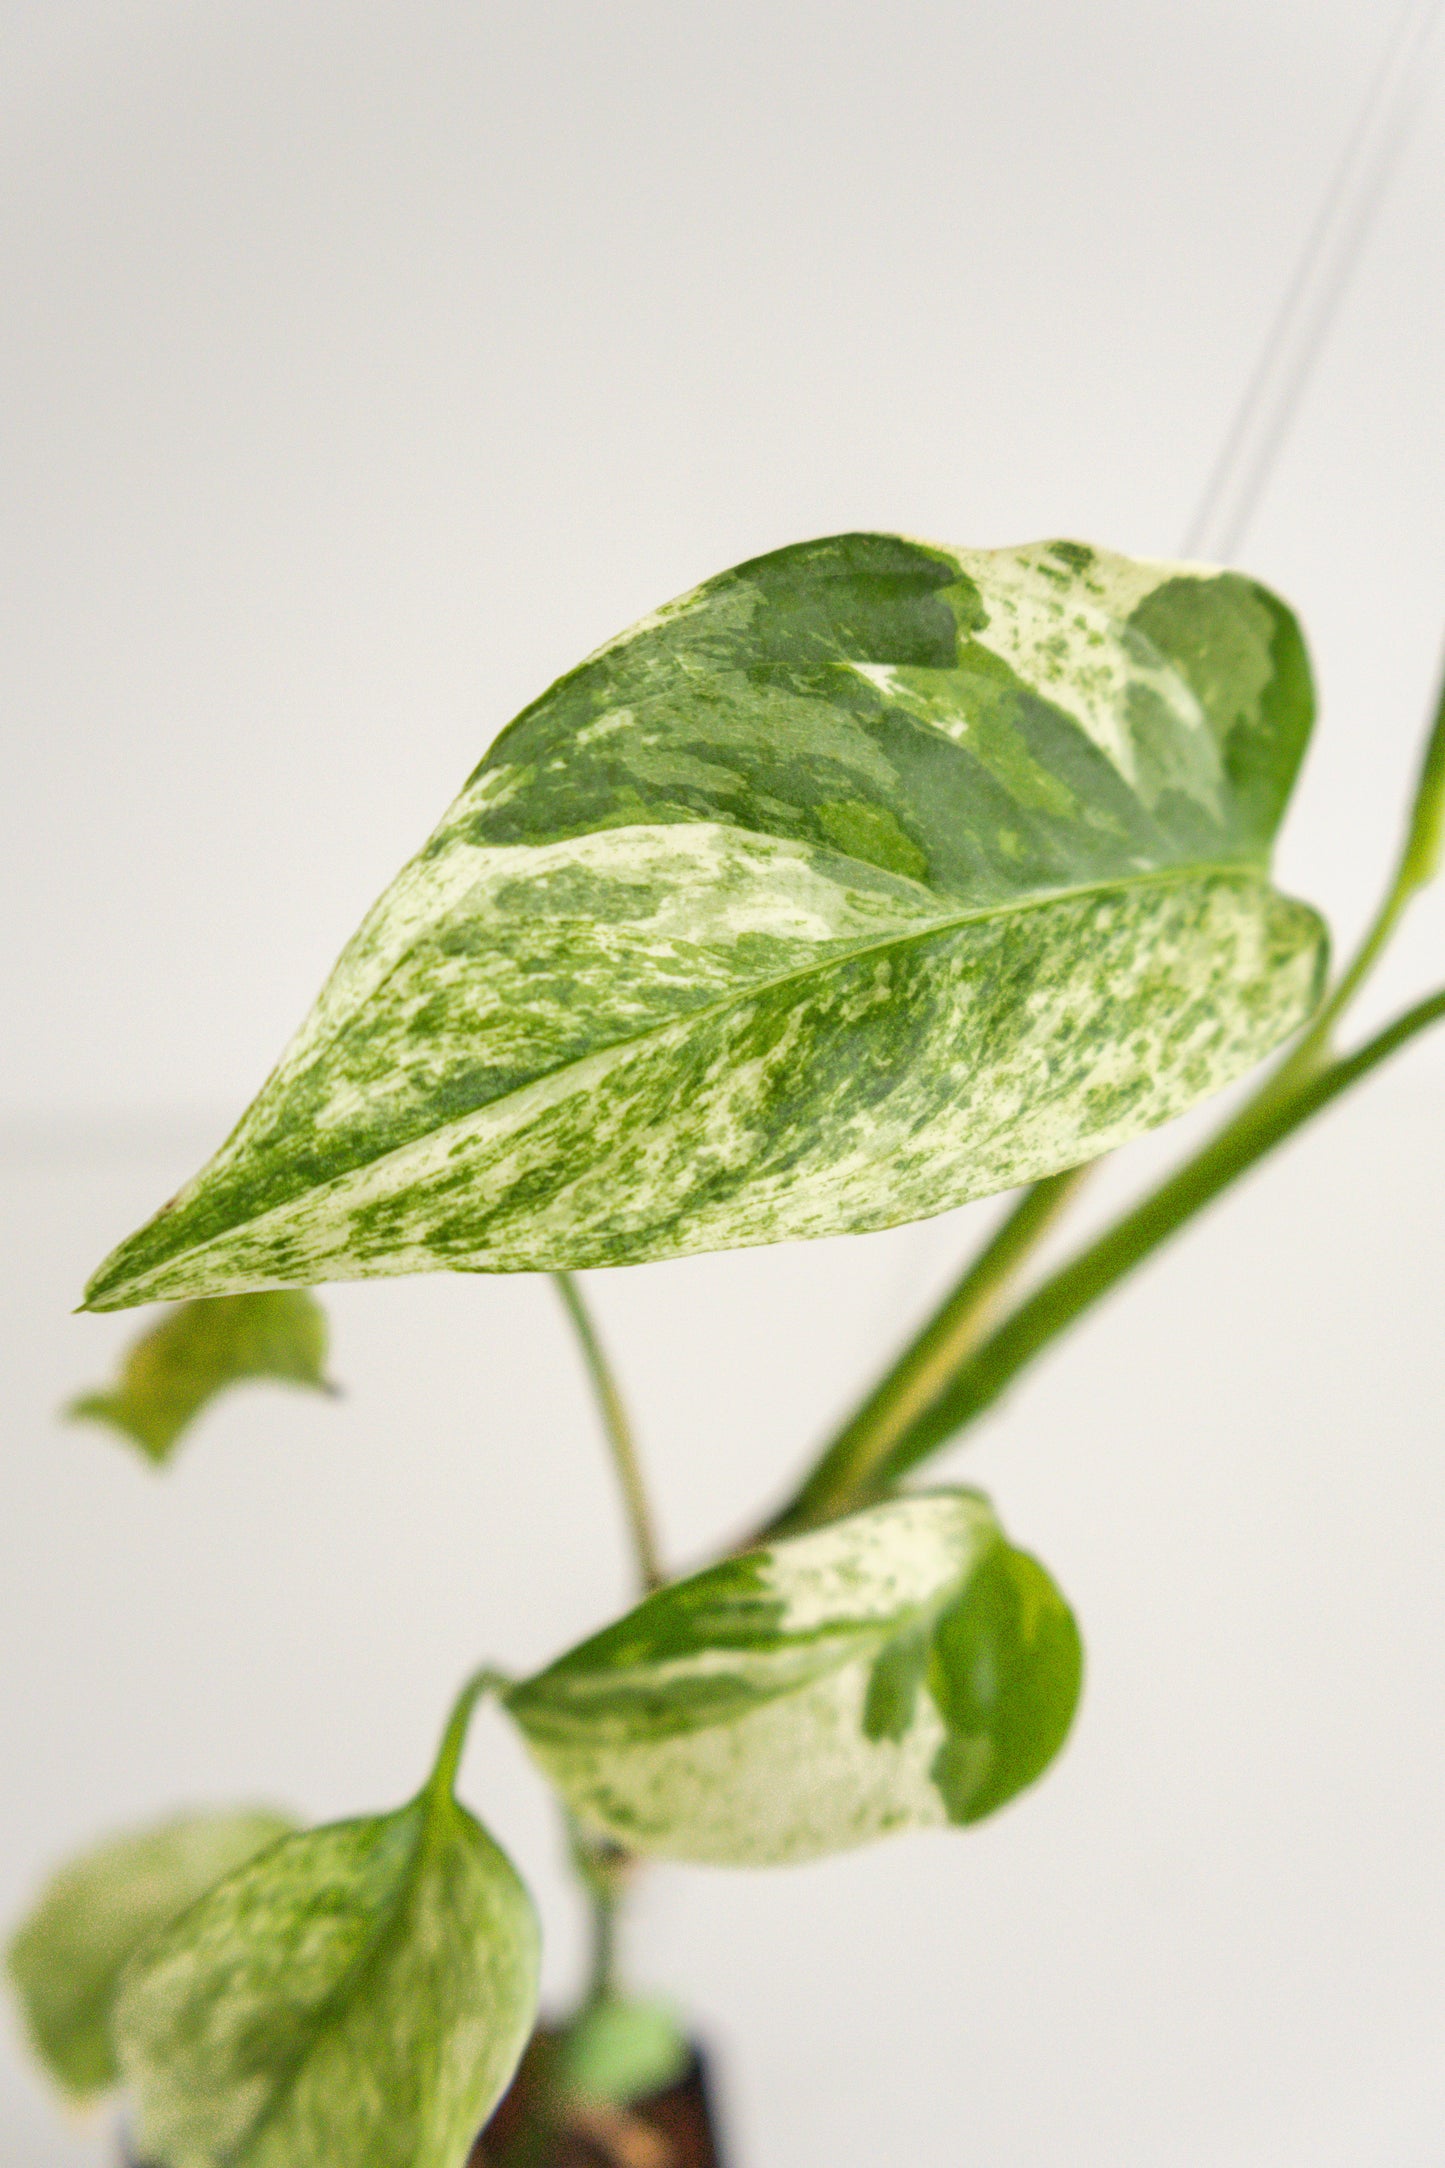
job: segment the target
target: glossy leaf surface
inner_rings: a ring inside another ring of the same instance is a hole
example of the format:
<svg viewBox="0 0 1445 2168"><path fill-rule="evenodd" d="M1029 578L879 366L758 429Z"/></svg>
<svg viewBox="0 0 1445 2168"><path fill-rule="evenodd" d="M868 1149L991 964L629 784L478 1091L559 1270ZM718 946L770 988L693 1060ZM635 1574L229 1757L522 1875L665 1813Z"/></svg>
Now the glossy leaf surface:
<svg viewBox="0 0 1445 2168"><path fill-rule="evenodd" d="M293 1837L220 1885L139 1958L124 1982L113 2025L121 2067L136 2102L142 2149L176 2168L460 2168L480 2126L506 2086L534 2020L539 1939L530 1900L508 1861L464 1808L432 1791L396 1814L336 1824Z"/></svg>
<svg viewBox="0 0 1445 2168"><path fill-rule="evenodd" d="M239 1382L266 1379L332 1392L325 1375L328 1323L316 1298L296 1289L187 1301L168 1313L127 1349L116 1386L77 1397L64 1410L68 1418L102 1422L135 1442L158 1465L168 1460L188 1427L218 1393Z"/></svg>
<svg viewBox="0 0 1445 2168"><path fill-rule="evenodd" d="M856 534L786 549L723 574L626 633L559 682L503 732L433 836L364 922L282 1062L225 1146L179 1197L105 1263L87 1291L91 1305L434 1268L501 1270L602 1265L895 1224L1079 1162L1175 1115L1261 1059L1314 1005L1324 954L1319 920L1269 888L1266 858L1311 726L1309 669L1293 617L1241 575L1121 559L1066 542L979 553Z"/></svg>
<svg viewBox="0 0 1445 2168"><path fill-rule="evenodd" d="M970 1491L940 1491L887 1502L812 1533L737 1557L662 1591L506 1697L535 1757L578 1818L639 1850L667 1857L746 1864L793 1861L852 1846L902 1828L979 1820L1039 1776L1064 1741L1079 1695L1083 1656L1072 1614L1042 1567L1007 1543L987 1502Z"/></svg>
<svg viewBox="0 0 1445 2168"><path fill-rule="evenodd" d="M134 1953L228 1874L290 1832L294 1825L270 1811L249 1810L185 1815L108 1842L58 1871L8 1947L8 1967L34 2048L51 2075L74 2097L86 2098L111 2088L117 2077L110 2030L111 2009L122 1972Z"/></svg>

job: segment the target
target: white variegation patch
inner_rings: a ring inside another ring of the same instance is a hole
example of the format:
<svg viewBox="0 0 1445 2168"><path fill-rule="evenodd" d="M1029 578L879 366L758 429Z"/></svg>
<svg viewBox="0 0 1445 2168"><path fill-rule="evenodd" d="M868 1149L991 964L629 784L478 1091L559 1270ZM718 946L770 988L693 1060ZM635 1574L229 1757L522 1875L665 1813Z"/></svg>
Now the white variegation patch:
<svg viewBox="0 0 1445 2168"><path fill-rule="evenodd" d="M1163 563L1148 565L1096 551L1085 570L1068 569L1045 544L1009 551L958 554L958 562L978 580L988 600L989 621L973 638L1008 664L1022 681L1046 694L1076 720L1145 804L1154 804L1158 789L1143 772L1130 712L1140 692L1151 694L1167 718L1176 775L1216 819L1220 816L1223 778L1218 751L1199 701L1181 674L1138 642L1121 638L1121 623L1147 597L1187 568Z"/></svg>
<svg viewBox="0 0 1445 2168"><path fill-rule="evenodd" d="M532 1742L538 1764L577 1814L615 1839L652 1857L734 1866L792 1865L862 1845L902 1831L947 1825L947 1809L930 1773L946 1733L928 1696L920 1695L915 1719L902 1740L869 1739L862 1728L871 1664L860 1659L814 1679L790 1695L763 1703L736 1721L664 1740L640 1740L624 1750Z"/></svg>
<svg viewBox="0 0 1445 2168"><path fill-rule="evenodd" d="M758 1555L759 1586L777 1602L779 1635L799 1637L821 1629L886 1627L895 1632L899 1620L936 1602L942 1592L953 1588L998 1537L998 1523L986 1501L976 1492L961 1490L900 1498L869 1512L798 1537Z"/></svg>

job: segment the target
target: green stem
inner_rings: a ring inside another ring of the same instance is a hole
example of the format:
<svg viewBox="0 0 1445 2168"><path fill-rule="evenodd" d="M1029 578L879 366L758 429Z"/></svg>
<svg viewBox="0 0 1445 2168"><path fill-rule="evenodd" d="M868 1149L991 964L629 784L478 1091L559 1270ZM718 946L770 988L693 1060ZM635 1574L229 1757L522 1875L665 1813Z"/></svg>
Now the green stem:
<svg viewBox="0 0 1445 2168"><path fill-rule="evenodd" d="M1052 1228L1092 1168L1092 1162L1039 1181L1023 1193L941 1305L833 1439L787 1508L772 1523L767 1533L776 1535L829 1518L850 1498L867 1494L871 1479L970 1352L983 1339L1024 1262Z"/></svg>
<svg viewBox="0 0 1445 2168"><path fill-rule="evenodd" d="M588 1980L579 2008L578 2015L609 1999L615 1993L618 1955L618 1917L629 1880L637 1867L636 1858L623 1847L606 1838L596 1837L569 1820L569 1837L572 1865L588 1896L592 1920L592 1949Z"/></svg>
<svg viewBox="0 0 1445 2168"><path fill-rule="evenodd" d="M592 1910L593 1928L592 1964L586 1999L590 2008L607 2000L613 1992L617 1965L617 1926L618 1900L614 1894L604 1897L594 1897Z"/></svg>
<svg viewBox="0 0 1445 2168"><path fill-rule="evenodd" d="M1257 1105L1288 1093L1329 1054L1335 1027L1374 967L1413 896L1433 879L1439 867L1445 809L1445 679L1442 675L1402 848L1388 889L1355 954L1302 1037L1258 1095Z"/></svg>
<svg viewBox="0 0 1445 2168"><path fill-rule="evenodd" d="M1155 1192L1034 1292L964 1363L935 1400L898 1439L874 1476L874 1492L898 1479L986 1409L1041 1350L1133 1268L1261 1158L1425 1028L1445 1017L1444 989L1411 1008L1353 1054L1314 1071L1286 1095L1268 1094L1251 1106Z"/></svg>
<svg viewBox="0 0 1445 2168"><path fill-rule="evenodd" d="M634 1439L615 1378L576 1278L569 1272L558 1272L553 1276L580 1345L619 1482L639 1579L645 1594L662 1587L667 1578L660 1560L651 1512Z"/></svg>
<svg viewBox="0 0 1445 2168"><path fill-rule="evenodd" d="M427 1789L432 1798L450 1799L454 1793L456 1780L471 1718L478 1702L490 1692L503 1693L512 1682L507 1675L491 1667L485 1667L473 1674L461 1690L450 1714Z"/></svg>
<svg viewBox="0 0 1445 2168"><path fill-rule="evenodd" d="M645 1595L665 1585L667 1577L661 1562L649 1500L634 1439L618 1385L577 1279L567 1271L553 1275L582 1352L619 1483L640 1585ZM570 1848L574 1868L589 1900L592 1924L592 1956L589 1980L578 2015L605 2000L614 1992L617 1955L617 1917L632 1861L626 1850L603 1839L594 1839L569 1822Z"/></svg>

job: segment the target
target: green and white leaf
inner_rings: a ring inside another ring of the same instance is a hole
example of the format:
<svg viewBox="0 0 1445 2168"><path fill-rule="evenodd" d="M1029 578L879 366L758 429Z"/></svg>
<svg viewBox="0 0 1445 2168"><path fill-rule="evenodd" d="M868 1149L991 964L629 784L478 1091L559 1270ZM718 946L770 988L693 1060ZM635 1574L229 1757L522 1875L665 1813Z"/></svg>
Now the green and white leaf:
<svg viewBox="0 0 1445 2168"><path fill-rule="evenodd" d="M745 1554L669 1587L504 1697L538 1762L579 1820L638 1850L664 1857L746 1865L798 1861L913 1827L975 1821L1003 1804L1041 1773L1064 1742L1080 1692L1083 1652L1070 1610L1041 1566L1008 1544L988 1503L975 1492L952 1490L913 1495L873 1507L818 1531Z"/></svg>
<svg viewBox="0 0 1445 2168"><path fill-rule="evenodd" d="M328 1334L325 1313L313 1296L299 1290L239 1294L182 1303L136 1340L126 1352L116 1386L78 1396L64 1411L69 1418L102 1422L132 1440L156 1464L167 1462L187 1427L220 1392L242 1381L267 1379L332 1393L325 1371Z"/></svg>
<svg viewBox="0 0 1445 2168"><path fill-rule="evenodd" d="M226 1875L291 1832L295 1824L269 1810L193 1813L108 1842L57 1871L9 1945L6 1961L34 2049L51 2075L72 2096L82 2100L108 2090L118 2080L111 2040L111 2011L121 1974L138 1949L176 1919Z"/></svg>
<svg viewBox="0 0 1445 2168"><path fill-rule="evenodd" d="M224 1882L139 1957L124 1981L113 2024L121 2069L136 2102L140 2147L172 2168L461 2168L472 2142L509 2080L534 2022L539 1938L530 1900L507 1859L467 1812L435 1786L399 1813L337 1824L294 1836Z"/></svg>
<svg viewBox="0 0 1445 2168"><path fill-rule="evenodd" d="M264 1090L211 1163L91 1281L90 1307L402 1271L565 1269L887 1226L1081 1162L1177 1114L1253 1065L1306 1016L1317 998L1325 942L1318 918L1269 887L1267 856L1312 723L1311 677L1295 619L1267 590L1232 572L1130 560L1067 543L967 552L866 533L799 545L736 567L642 622L558 682L502 733L428 843L374 907Z"/></svg>

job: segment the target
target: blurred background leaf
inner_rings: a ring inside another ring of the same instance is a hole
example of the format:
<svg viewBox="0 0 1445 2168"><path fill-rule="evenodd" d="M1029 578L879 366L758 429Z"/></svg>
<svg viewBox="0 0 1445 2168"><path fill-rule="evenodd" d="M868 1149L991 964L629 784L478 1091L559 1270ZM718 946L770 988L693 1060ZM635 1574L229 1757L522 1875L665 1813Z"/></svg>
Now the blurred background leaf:
<svg viewBox="0 0 1445 2168"><path fill-rule="evenodd" d="M226 1875L293 1830L295 1823L271 1810L252 1809L185 1814L152 1828L115 1838L67 1864L52 1877L10 1943L6 1961L32 2043L49 2073L71 2097L84 2100L109 2089L118 2079L110 2034L111 2008L123 1967L147 1939L169 1925Z"/></svg>
<svg viewBox="0 0 1445 2168"><path fill-rule="evenodd" d="M305 1290L279 1290L189 1301L173 1309L128 1348L115 1386L79 1395L63 1411L69 1419L102 1422L134 1441L156 1465L165 1464L194 1419L222 1390L246 1380L267 1379L335 1394L336 1388L325 1376L328 1330L325 1314L315 1297Z"/></svg>

